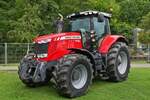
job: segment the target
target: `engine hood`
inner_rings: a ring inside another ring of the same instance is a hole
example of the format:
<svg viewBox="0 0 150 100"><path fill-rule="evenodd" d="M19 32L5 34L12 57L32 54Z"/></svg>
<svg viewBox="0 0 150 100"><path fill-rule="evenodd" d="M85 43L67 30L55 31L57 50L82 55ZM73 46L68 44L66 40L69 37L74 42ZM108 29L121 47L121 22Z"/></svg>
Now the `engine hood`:
<svg viewBox="0 0 150 100"><path fill-rule="evenodd" d="M47 41L48 42L55 38L66 36L80 36L80 33L78 32L63 32L65 33L61 33L55 34L53 33L46 35L36 37L33 41L36 43L37 42L45 41L46 42Z"/></svg>

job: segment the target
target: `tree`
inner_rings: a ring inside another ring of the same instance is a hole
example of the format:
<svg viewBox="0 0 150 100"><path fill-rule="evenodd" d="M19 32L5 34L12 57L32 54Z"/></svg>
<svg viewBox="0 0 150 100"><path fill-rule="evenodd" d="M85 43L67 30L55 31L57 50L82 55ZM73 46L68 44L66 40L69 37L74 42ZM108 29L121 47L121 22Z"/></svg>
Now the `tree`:
<svg viewBox="0 0 150 100"><path fill-rule="evenodd" d="M111 27L112 33L116 34L123 33L120 35L124 35L128 38L130 38L131 34L131 30L141 23L141 21L142 17L146 15L150 10L150 0L81 0L30 0L0 0L0 35L0 42L30 42L35 35L40 34L47 34L53 32L53 28L52 25L54 20L56 20L58 13L60 13L65 16L73 12L76 12L88 10L96 10L105 12L112 13L111 23Z"/></svg>
<svg viewBox="0 0 150 100"><path fill-rule="evenodd" d="M91 0L88 0L89 4L89 8L93 9L91 10L96 10L105 12L112 13L113 17L115 17L119 16L120 8L119 4L114 0L93 0L95 1Z"/></svg>
<svg viewBox="0 0 150 100"><path fill-rule="evenodd" d="M10 31L9 30L9 34L12 34L8 37L13 38L17 39L14 41L26 42L30 42L33 37L34 35L35 37L36 32L40 31L41 28L43 28L43 24L41 19L39 18L38 14L37 10L38 12L38 7L39 7L38 5L34 6L31 6L29 3L25 9L24 8L25 12L22 17L18 19L19 20L13 22L12 20L12 26L14 26L14 29Z"/></svg>
<svg viewBox="0 0 150 100"><path fill-rule="evenodd" d="M79 0L54 0L59 6L59 13L61 13L65 16L71 13L76 12L88 10L91 8L89 8L89 4L88 0L81 0L83 1Z"/></svg>
<svg viewBox="0 0 150 100"><path fill-rule="evenodd" d="M150 1L148 0L123 0L123 1L119 3L121 8L120 17L121 20L127 22L131 24L135 24L136 25L140 24L140 22L143 16L147 14L150 10L150 6L148 5L150 5Z"/></svg>
<svg viewBox="0 0 150 100"><path fill-rule="evenodd" d="M143 18L141 22L140 26L147 31L149 31L150 29L150 11L147 15L143 16Z"/></svg>
<svg viewBox="0 0 150 100"><path fill-rule="evenodd" d="M144 32L140 33L139 36L139 40L141 43L148 44L150 43L150 12L145 16L144 16L142 20L140 25L144 30Z"/></svg>
<svg viewBox="0 0 150 100"><path fill-rule="evenodd" d="M15 8L15 4L14 0L1 0L0 3L0 20L1 18L0 23L0 42L5 42L9 41L8 36L9 34L6 33L11 29L10 24L10 20L12 20L16 17L13 16L15 12L14 6Z"/></svg>
<svg viewBox="0 0 150 100"><path fill-rule="evenodd" d="M52 17L55 17L55 13L54 13L58 8L57 4L51 0L35 0L29 1L31 0L26 0L24 3L23 13L22 16L15 21L12 21L12 22L11 26L14 27L13 29L9 31L10 36L9 36L11 40L14 38L15 38L15 41L13 42L31 42L33 38L34 37L38 34L43 34L47 33L51 31Z"/></svg>
<svg viewBox="0 0 150 100"><path fill-rule="evenodd" d="M117 34L124 35L130 42L132 35L131 37L132 33L131 35L132 32L132 28L133 30L134 25L129 24L125 22L120 22L122 21L118 22L120 21L116 19L112 19L114 20L111 20L111 28L112 34Z"/></svg>
<svg viewBox="0 0 150 100"><path fill-rule="evenodd" d="M141 43L146 44L150 44L150 31L148 31L144 32L146 31L139 33L139 38L138 38Z"/></svg>

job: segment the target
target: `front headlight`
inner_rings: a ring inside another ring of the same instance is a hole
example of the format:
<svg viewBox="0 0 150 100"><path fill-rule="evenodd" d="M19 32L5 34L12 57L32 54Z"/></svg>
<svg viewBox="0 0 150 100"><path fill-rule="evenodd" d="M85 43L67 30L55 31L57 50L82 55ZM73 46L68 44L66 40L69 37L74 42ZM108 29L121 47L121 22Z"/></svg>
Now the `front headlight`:
<svg viewBox="0 0 150 100"><path fill-rule="evenodd" d="M38 41L39 44L51 42L51 39L46 39L44 40Z"/></svg>
<svg viewBox="0 0 150 100"><path fill-rule="evenodd" d="M47 57L47 54L37 54L38 59L39 58L43 58Z"/></svg>

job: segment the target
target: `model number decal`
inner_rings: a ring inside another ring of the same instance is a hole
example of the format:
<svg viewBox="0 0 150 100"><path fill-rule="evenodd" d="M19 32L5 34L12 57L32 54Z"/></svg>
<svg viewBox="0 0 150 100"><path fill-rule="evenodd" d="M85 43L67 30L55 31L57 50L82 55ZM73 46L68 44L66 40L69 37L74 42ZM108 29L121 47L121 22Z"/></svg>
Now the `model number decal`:
<svg viewBox="0 0 150 100"><path fill-rule="evenodd" d="M60 40L64 40L73 39L81 39L81 36L64 36L60 38Z"/></svg>

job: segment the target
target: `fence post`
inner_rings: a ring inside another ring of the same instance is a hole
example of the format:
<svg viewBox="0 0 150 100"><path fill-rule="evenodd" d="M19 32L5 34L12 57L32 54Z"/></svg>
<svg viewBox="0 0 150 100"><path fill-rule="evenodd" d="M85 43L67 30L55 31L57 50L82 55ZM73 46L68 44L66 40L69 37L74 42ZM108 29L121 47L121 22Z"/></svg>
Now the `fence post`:
<svg viewBox="0 0 150 100"><path fill-rule="evenodd" d="M29 52L30 48L30 44L28 42L27 44L27 55Z"/></svg>
<svg viewBox="0 0 150 100"><path fill-rule="evenodd" d="M148 63L150 63L150 44L148 44Z"/></svg>
<svg viewBox="0 0 150 100"><path fill-rule="evenodd" d="M8 56L7 49L7 43L4 43L5 49L5 65L8 64L8 59L7 54Z"/></svg>

